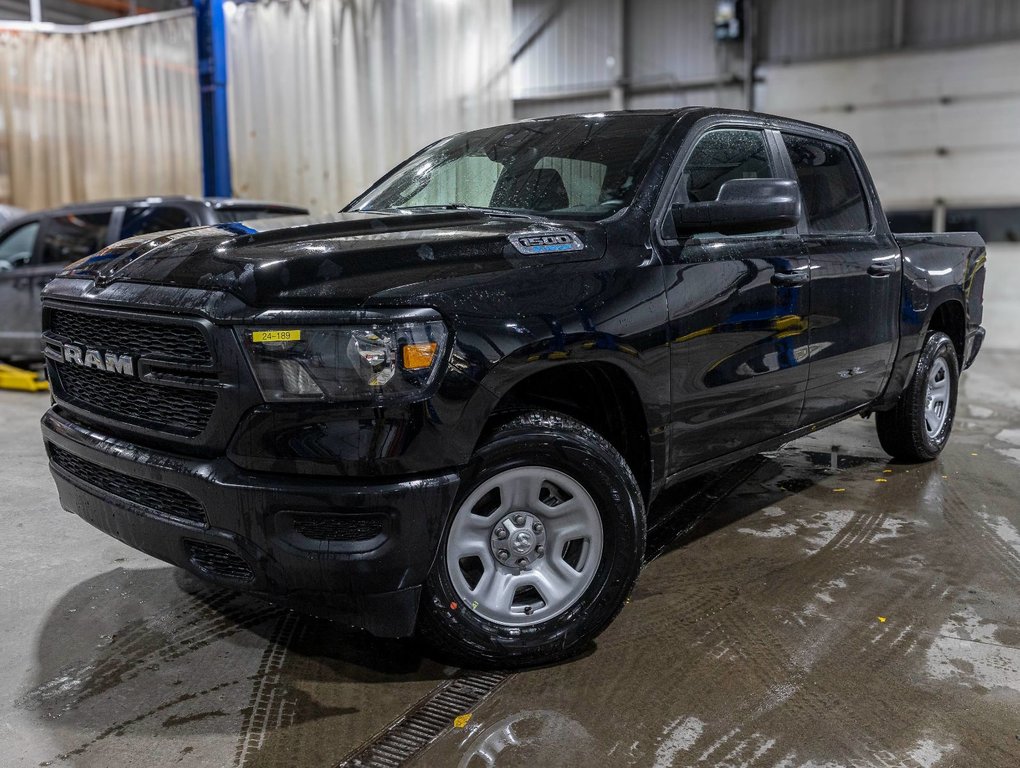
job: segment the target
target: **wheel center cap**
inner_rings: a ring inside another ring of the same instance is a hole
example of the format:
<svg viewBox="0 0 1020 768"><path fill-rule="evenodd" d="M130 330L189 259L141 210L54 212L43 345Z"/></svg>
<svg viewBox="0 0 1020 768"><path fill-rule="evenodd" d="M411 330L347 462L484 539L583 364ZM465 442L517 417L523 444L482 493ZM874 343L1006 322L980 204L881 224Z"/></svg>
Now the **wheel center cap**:
<svg viewBox="0 0 1020 768"><path fill-rule="evenodd" d="M516 554L526 555L534 548L534 538L531 533L525 530L519 530L513 534L510 540L512 548Z"/></svg>
<svg viewBox="0 0 1020 768"><path fill-rule="evenodd" d="M490 544L492 552L498 562L511 568L526 568L544 555L546 542L546 530L543 521L533 512L521 510L506 515L493 528L490 535Z"/></svg>

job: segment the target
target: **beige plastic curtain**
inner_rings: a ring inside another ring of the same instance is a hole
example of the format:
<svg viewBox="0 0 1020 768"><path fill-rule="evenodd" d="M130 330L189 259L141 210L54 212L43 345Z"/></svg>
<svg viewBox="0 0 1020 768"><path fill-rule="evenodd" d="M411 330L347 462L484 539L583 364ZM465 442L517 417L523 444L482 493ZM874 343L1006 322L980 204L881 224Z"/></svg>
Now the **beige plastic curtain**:
<svg viewBox="0 0 1020 768"><path fill-rule="evenodd" d="M194 19L184 16L110 31L79 33L20 31L0 31L0 196L4 195L4 175L9 202L29 209L120 196L201 193L201 150Z"/></svg>
<svg viewBox="0 0 1020 768"><path fill-rule="evenodd" d="M229 86L234 194L300 203L317 212L339 209L399 161L436 139L455 132L510 121L512 109L509 78L511 39L511 0L274 0L228 7Z"/></svg>

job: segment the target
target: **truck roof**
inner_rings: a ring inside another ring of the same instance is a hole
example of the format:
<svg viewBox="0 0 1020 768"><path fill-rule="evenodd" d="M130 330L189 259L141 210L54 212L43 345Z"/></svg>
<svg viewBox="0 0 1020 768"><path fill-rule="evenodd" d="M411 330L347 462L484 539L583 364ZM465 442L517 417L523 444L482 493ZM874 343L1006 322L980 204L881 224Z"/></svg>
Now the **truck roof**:
<svg viewBox="0 0 1020 768"><path fill-rule="evenodd" d="M678 121L686 116L696 119L715 116L726 116L738 118L755 118L761 120L763 124L780 128L800 128L837 136L847 143L852 143L852 139L846 134L830 127L791 118L761 112L701 106L687 106L671 109L652 109L605 111L566 114L546 117L530 118L519 122L548 122L565 119L591 118L596 116L611 119L618 116L637 115L654 115L672 117Z"/></svg>

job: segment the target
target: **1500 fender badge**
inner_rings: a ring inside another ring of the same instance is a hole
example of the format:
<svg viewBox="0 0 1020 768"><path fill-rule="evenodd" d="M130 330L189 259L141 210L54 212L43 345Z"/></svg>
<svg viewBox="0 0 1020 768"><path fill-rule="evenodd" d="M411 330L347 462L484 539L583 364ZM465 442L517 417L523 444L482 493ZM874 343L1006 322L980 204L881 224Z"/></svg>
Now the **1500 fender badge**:
<svg viewBox="0 0 1020 768"><path fill-rule="evenodd" d="M519 252L526 255L578 251L584 250L584 245L578 237L571 232L558 231L538 234L509 235L509 240Z"/></svg>

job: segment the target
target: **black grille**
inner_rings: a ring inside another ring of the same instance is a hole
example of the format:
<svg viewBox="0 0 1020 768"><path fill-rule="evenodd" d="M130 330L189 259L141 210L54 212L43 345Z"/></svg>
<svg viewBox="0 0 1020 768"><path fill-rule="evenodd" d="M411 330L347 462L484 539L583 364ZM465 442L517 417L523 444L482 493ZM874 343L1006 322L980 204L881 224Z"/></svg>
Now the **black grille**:
<svg viewBox="0 0 1020 768"><path fill-rule="evenodd" d="M249 582L254 580L254 572L240 557L224 547L213 544L198 542L188 542L191 562L200 569L216 577L242 582Z"/></svg>
<svg viewBox="0 0 1020 768"><path fill-rule="evenodd" d="M49 316L50 332L78 345L135 356L157 357L178 362L211 363L212 359L208 344L199 330L190 326L166 325L116 317L111 317L54 309Z"/></svg>
<svg viewBox="0 0 1020 768"><path fill-rule="evenodd" d="M47 445L51 461L70 475L118 497L144 506L166 516L205 525L206 518L202 505L195 499L182 491L159 484L134 478L82 459L53 444Z"/></svg>
<svg viewBox="0 0 1020 768"><path fill-rule="evenodd" d="M142 426L158 425L166 430L188 436L198 435L204 430L216 406L217 396L215 392L149 384L133 378L66 363L57 363L56 367L60 386L64 393L79 404L109 415L119 420L133 422Z"/></svg>
<svg viewBox="0 0 1020 768"><path fill-rule="evenodd" d="M384 523L382 516L328 515L294 515L293 520L294 528L305 537L315 540L363 541L372 539L382 532Z"/></svg>

